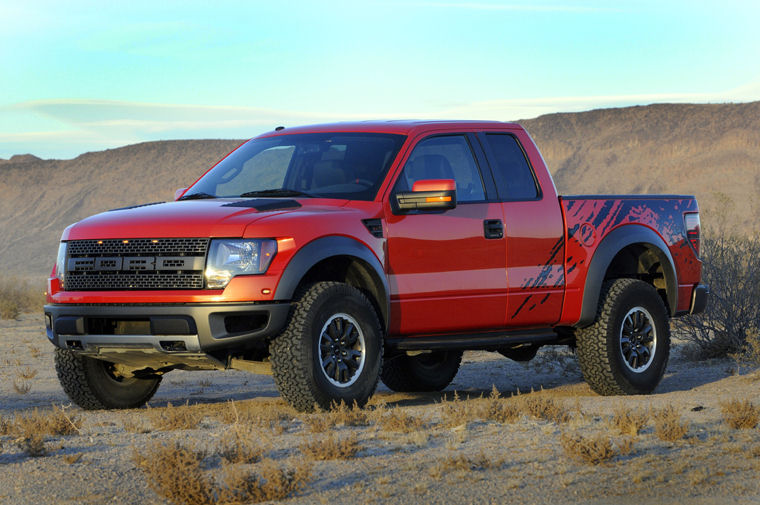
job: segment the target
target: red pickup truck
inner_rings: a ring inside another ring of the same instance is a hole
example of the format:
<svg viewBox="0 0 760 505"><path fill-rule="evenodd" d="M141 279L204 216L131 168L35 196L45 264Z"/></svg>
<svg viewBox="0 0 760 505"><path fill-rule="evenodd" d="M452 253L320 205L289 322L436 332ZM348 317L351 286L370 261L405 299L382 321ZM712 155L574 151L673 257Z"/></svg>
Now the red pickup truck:
<svg viewBox="0 0 760 505"><path fill-rule="evenodd" d="M558 196L548 169L528 133L518 124L494 122L389 121L350 123L276 129L240 145L187 189L179 190L175 201L108 211L80 221L64 230L55 267L51 274L45 311L48 338L56 347L57 376L69 397L84 409L129 408L145 404L155 392L163 374L173 370L241 369L272 374L282 396L297 409L308 410L340 400L365 404L381 379L393 391L443 390L454 378L464 350L490 350L519 361L530 360L540 346L560 344L575 348L583 376L595 391L605 395L650 393L660 381L669 358L669 318L704 310L709 290L701 282L699 212L693 196Z"/></svg>

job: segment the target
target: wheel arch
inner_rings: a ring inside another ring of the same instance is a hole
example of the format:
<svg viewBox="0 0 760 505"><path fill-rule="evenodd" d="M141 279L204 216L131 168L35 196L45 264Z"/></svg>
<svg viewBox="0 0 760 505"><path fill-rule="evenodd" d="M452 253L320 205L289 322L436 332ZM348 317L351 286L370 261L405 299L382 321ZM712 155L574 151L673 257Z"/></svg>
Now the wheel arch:
<svg viewBox="0 0 760 505"><path fill-rule="evenodd" d="M386 276L379 260L369 248L357 240L344 236L327 236L315 240L302 247L289 262L276 289L274 299L283 301L292 300L298 288L306 284L323 281L333 281L346 282L365 293L377 310L384 330L388 328L390 312L390 293Z"/></svg>
<svg viewBox="0 0 760 505"><path fill-rule="evenodd" d="M594 253L589 266L584 287L581 316L575 327L584 327L593 323L596 316L602 285L605 280L622 277L632 277L644 280L653 285L662 298L671 316L675 314L677 308L678 286L675 266L668 247L661 237L652 229L641 225L631 224L616 228L604 237Z"/></svg>

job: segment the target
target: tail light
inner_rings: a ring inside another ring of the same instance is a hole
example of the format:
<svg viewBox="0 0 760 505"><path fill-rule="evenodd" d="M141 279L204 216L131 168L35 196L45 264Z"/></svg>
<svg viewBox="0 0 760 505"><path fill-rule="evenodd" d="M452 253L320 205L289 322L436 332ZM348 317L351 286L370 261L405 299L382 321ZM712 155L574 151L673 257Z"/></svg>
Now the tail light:
<svg viewBox="0 0 760 505"><path fill-rule="evenodd" d="M699 256L700 250L700 220L699 213L686 213L684 216L684 222L687 240L689 241L697 256Z"/></svg>

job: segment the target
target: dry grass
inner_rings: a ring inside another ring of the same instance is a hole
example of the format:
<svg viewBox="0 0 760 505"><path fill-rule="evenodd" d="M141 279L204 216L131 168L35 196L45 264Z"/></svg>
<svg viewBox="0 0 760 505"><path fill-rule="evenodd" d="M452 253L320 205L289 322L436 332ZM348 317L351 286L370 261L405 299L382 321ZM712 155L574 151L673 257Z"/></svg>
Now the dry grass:
<svg viewBox="0 0 760 505"><path fill-rule="evenodd" d="M0 278L0 319L16 319L22 312L33 312L41 310L44 303L44 298L43 289L33 286L27 281L23 281L13 277L8 278Z"/></svg>
<svg viewBox="0 0 760 505"><path fill-rule="evenodd" d="M35 433L19 438L16 442L17 447L31 457L42 457L48 455L48 450L45 444L44 437L42 434Z"/></svg>
<svg viewBox="0 0 760 505"><path fill-rule="evenodd" d="M69 416L62 407L55 406L49 411L40 411L36 409L28 414L16 416L13 421L7 429L10 434L14 434L22 437L43 436L47 435L54 436L71 435L80 433L82 422L77 416Z"/></svg>
<svg viewBox="0 0 760 505"><path fill-rule="evenodd" d="M29 367L25 368L16 372L16 374L18 378L29 380L34 378L38 374L37 370L32 369Z"/></svg>
<svg viewBox="0 0 760 505"><path fill-rule="evenodd" d="M219 483L205 473L201 465L206 453L192 450L176 443L172 444L156 443L143 450L133 449L133 460L138 468L142 470L150 486L157 494L178 505L229 505L282 499L298 491L308 480L310 472L304 464L293 468L282 468L270 460L262 461L253 472L236 467L226 467L223 483Z"/></svg>
<svg viewBox="0 0 760 505"><path fill-rule="evenodd" d="M760 422L760 408L754 405L748 400L741 400L736 399L721 403L721 411L725 422L731 427L735 429L754 429Z"/></svg>
<svg viewBox="0 0 760 505"><path fill-rule="evenodd" d="M223 441L219 454L223 459L230 463L237 464L248 464L255 463L261 460L264 450L263 445L254 431L249 427L244 428L238 425L234 425L234 429L229 432Z"/></svg>
<svg viewBox="0 0 760 505"><path fill-rule="evenodd" d="M166 407L160 408L148 408L146 412L147 416L150 420L153 427L158 430L165 431L187 430L197 428L202 419L207 415L203 405L191 406L188 404L175 407L170 403Z"/></svg>
<svg viewBox="0 0 760 505"><path fill-rule="evenodd" d="M314 460L323 460L346 459L353 458L360 449L360 445L356 433L341 439L336 437L332 432L327 437L308 441L300 445L301 452L308 458Z"/></svg>
<svg viewBox="0 0 760 505"><path fill-rule="evenodd" d="M366 409L359 408L356 403L349 406L342 401L339 403L333 403L330 409L325 411L319 410L312 414L301 415L299 418L313 433L320 433L332 428L340 426L369 426L372 422L373 412Z"/></svg>
<svg viewBox="0 0 760 505"><path fill-rule="evenodd" d="M573 459L586 463L597 465L616 456L618 452L613 445L610 437L602 435L588 437L578 434L571 435L563 433L560 440L563 448L566 454ZM627 445L628 453L631 448Z"/></svg>
<svg viewBox="0 0 760 505"><path fill-rule="evenodd" d="M560 424L568 422L572 417L569 410L559 403L552 399L535 394L518 397L525 412L537 419L544 420Z"/></svg>
<svg viewBox="0 0 760 505"><path fill-rule="evenodd" d="M123 429L127 432L133 433L137 433L142 434L151 432L151 428L146 425L144 419L142 418L133 419L133 418L126 417L121 420Z"/></svg>
<svg viewBox="0 0 760 505"><path fill-rule="evenodd" d="M477 456L470 457L463 454L451 455L440 461L430 469L429 474L435 479L439 479L445 475L455 471L463 471L467 472L474 471L479 471L502 466L505 462L502 460L494 460L488 457L481 451Z"/></svg>
<svg viewBox="0 0 760 505"><path fill-rule="evenodd" d="M655 433L660 440L671 442L677 441L683 439L689 431L689 424L681 421L681 416L671 405L660 410L654 410L653 415L655 426Z"/></svg>
<svg viewBox="0 0 760 505"><path fill-rule="evenodd" d="M286 427L283 423L295 418L299 414L282 400L278 399L274 401L246 401L238 402L230 401L225 403L193 406L203 413L203 415L215 418L221 422L227 424L239 423L271 429L276 434L281 434Z"/></svg>
<svg viewBox="0 0 760 505"><path fill-rule="evenodd" d="M509 398L502 398L499 392L494 386L488 397L469 400L461 400L456 392L452 400L443 402L441 412L443 424L448 427L462 426L477 420L486 421L494 421L500 423L514 423L522 416L522 405L516 400Z"/></svg>
<svg viewBox="0 0 760 505"><path fill-rule="evenodd" d="M13 388L16 393L20 395L24 395L30 392L32 386L30 382L22 379L15 379L12 384Z"/></svg>
<svg viewBox="0 0 760 505"><path fill-rule="evenodd" d="M388 409L378 409L378 423L382 430L386 431L406 433L411 433L425 429L428 423L427 419L411 415L405 412L400 407Z"/></svg>
<svg viewBox="0 0 760 505"><path fill-rule="evenodd" d="M610 421L610 425L622 435L627 435L633 437L637 436L649 421L649 413L647 410L635 411L626 407L618 407L613 412L613 416Z"/></svg>

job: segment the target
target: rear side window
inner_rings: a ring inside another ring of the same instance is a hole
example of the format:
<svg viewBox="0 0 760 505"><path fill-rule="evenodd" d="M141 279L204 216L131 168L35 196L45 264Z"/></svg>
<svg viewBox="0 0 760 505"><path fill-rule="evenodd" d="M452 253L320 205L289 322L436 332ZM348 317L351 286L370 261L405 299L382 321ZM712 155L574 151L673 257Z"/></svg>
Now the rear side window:
<svg viewBox="0 0 760 505"><path fill-rule="evenodd" d="M505 134L489 134L484 135L495 162L494 171L494 176L499 196L501 200L532 200L537 198L539 194L534 175L517 140L513 135Z"/></svg>

